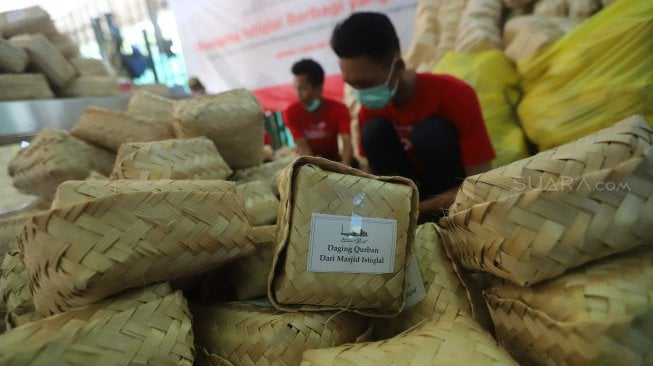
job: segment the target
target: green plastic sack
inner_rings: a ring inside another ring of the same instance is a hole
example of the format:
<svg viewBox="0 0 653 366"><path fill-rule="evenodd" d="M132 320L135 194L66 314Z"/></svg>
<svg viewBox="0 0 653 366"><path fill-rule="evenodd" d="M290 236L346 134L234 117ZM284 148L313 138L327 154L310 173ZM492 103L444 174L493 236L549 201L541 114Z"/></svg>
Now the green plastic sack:
<svg viewBox="0 0 653 366"><path fill-rule="evenodd" d="M653 0L618 0L578 26L554 43L518 63L518 70L523 78L522 85L525 95L517 110L526 134L542 150L555 147L609 126L631 115L642 114L650 125L653 121Z"/></svg>
<svg viewBox="0 0 653 366"><path fill-rule="evenodd" d="M475 89L480 103L484 119L494 148L497 156L493 161L493 167L498 167L523 158L529 156L526 140L518 122L512 106L519 97L518 87L519 77L513 64L500 49L477 53L463 53L449 52L438 63L434 68L433 73L449 74L463 80Z"/></svg>

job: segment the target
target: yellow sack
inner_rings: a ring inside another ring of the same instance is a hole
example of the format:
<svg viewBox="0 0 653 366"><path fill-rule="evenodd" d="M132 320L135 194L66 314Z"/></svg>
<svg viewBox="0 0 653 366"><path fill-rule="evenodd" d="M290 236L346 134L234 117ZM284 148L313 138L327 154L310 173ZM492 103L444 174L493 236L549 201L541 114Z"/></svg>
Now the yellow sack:
<svg viewBox="0 0 653 366"><path fill-rule="evenodd" d="M550 46L519 62L518 70L523 78L522 85L525 95L519 107L518 112L526 134L542 150L555 147L609 126L631 115L642 114L650 125L653 121L653 0L618 0L578 26Z"/></svg>
<svg viewBox="0 0 653 366"><path fill-rule="evenodd" d="M512 62L505 55L500 49L477 53L464 53L448 52L434 68L433 73L449 74L463 80L475 89L480 103L484 119L494 148L497 156L492 165L495 168L523 158L529 155L526 140L511 106L511 100L516 102L519 96L518 88L519 77Z"/></svg>

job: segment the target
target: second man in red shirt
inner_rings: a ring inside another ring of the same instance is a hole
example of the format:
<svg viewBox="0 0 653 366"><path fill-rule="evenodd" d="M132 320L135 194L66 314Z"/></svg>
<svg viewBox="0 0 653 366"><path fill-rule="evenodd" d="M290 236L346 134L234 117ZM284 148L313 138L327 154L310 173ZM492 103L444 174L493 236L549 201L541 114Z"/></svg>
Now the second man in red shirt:
<svg viewBox="0 0 653 366"><path fill-rule="evenodd" d="M321 66L313 60L303 59L293 65L292 70L294 77L293 83L299 100L287 107L283 114L283 118L286 125L291 132L297 146L297 152L301 155L308 155L319 156L349 165L353 162L352 146L350 134L350 118L349 111L344 104L322 96L322 88L324 81L324 72ZM339 149L338 138L341 140Z"/></svg>

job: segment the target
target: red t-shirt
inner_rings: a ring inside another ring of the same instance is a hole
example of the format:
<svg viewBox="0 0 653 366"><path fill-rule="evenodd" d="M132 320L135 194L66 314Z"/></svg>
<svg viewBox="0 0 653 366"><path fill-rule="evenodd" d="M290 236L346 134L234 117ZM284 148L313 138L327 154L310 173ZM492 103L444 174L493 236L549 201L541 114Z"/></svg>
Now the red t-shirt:
<svg viewBox="0 0 653 366"><path fill-rule="evenodd" d="M367 122L376 117L383 117L392 121L402 141L404 148L411 160L419 166L421 165L409 139L412 125L426 118L436 116L447 120L452 123L458 132L462 161L463 166L485 163L493 159L495 155L482 115L480 106L475 91L466 83L449 75L439 74L427 74L417 73L416 78L416 87L414 95L407 105L397 109L391 101L385 108L377 110L369 110L362 106L359 115L359 129L363 128Z"/></svg>
<svg viewBox="0 0 653 366"><path fill-rule="evenodd" d="M350 118L349 111L345 105L334 100L323 98L322 104L316 113L308 112L300 102L293 103L284 111L283 116L284 122L291 132L294 140L304 137L313 154L319 156L336 161L340 161L337 138L338 134L350 134Z"/></svg>

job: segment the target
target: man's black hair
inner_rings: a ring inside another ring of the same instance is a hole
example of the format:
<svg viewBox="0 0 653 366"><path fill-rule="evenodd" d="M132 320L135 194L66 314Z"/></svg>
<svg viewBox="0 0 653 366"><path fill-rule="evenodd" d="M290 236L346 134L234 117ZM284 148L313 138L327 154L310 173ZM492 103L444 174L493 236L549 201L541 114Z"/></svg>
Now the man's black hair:
<svg viewBox="0 0 653 366"><path fill-rule="evenodd" d="M331 45L334 51L339 58L350 58L366 56L379 63L389 66L400 51L400 45L398 37L394 27L390 20L385 14L372 12L361 12L353 14L343 21L336 25L331 38Z"/></svg>
<svg viewBox="0 0 653 366"><path fill-rule="evenodd" d="M323 85L324 79L324 71L320 64L315 61L311 59L302 59L294 64L291 69L292 73L296 76L305 75L309 83L314 87L319 87Z"/></svg>

